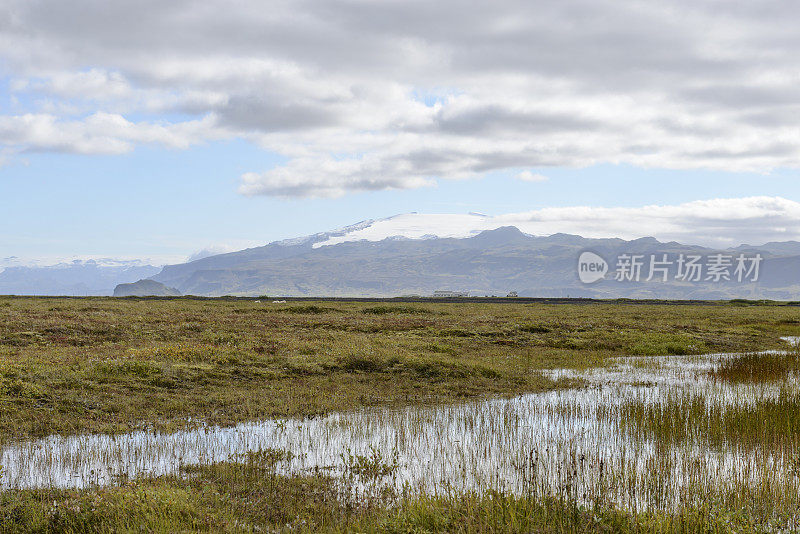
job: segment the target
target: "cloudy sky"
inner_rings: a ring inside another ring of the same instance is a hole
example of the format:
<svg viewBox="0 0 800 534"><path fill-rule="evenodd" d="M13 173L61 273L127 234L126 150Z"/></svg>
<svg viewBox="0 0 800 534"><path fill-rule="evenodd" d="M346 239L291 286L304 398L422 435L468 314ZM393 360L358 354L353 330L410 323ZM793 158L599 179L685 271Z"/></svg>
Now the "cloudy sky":
<svg viewBox="0 0 800 534"><path fill-rule="evenodd" d="M514 214L533 212L552 219L545 228L584 234L680 236L687 242L712 243L723 227L726 242L799 238L800 162L800 4L790 1L671 1L593 0L464 2L400 0L361 1L93 0L0 0L0 258L132 257L176 262L202 249L235 249L403 212Z"/></svg>

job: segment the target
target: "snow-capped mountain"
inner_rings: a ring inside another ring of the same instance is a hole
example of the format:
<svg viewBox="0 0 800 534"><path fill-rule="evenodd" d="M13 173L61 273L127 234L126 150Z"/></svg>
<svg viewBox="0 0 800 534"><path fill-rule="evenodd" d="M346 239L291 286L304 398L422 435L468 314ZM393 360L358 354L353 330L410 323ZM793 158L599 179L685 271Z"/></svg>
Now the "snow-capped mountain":
<svg viewBox="0 0 800 534"><path fill-rule="evenodd" d="M663 242L675 242L725 249L749 243L800 241L800 203L777 197L750 197L738 199L716 199L697 201L676 205L655 205L639 207L616 207L612 208L581 206L543 208L530 211L497 215L465 214L437 214L409 213L387 218L367 221L333 232L313 236L319 247L357 240L378 241L394 237L412 239L436 237L443 238L466 238L488 230L512 226L529 235L544 236L563 233L598 239L615 238L630 240L651 236Z"/></svg>
<svg viewBox="0 0 800 534"><path fill-rule="evenodd" d="M475 213L463 214L427 214L409 213L381 219L364 221L337 231L318 235L328 237L324 240L316 241L314 247L328 246L351 241L379 241L391 238L418 239L443 238L466 238L476 235L485 230L491 230L504 226L502 219Z"/></svg>
<svg viewBox="0 0 800 534"><path fill-rule="evenodd" d="M374 221L366 221L337 230L202 259L184 264L167 266L153 279L184 294L209 295L350 296L387 297L413 294L429 295L438 290L466 291L478 295L504 294L514 290L521 296L557 296L724 299L729 298L769 298L794 300L800 298L800 285L795 274L800 271L800 244L787 243L762 250L756 247L719 249L662 241L649 237L628 240L616 238L592 239L570 234L533 235L514 226L494 227L499 219L473 214L460 216L408 214ZM632 253L647 257L664 254L710 256L723 250L728 254L762 254L764 258L762 276L757 283L737 284L729 280L713 283L702 280L689 284L676 280L663 283L646 283L646 270L641 280L622 283L602 280L590 285L580 282L576 269L579 256L587 249L606 258L613 265L613 258Z"/></svg>
<svg viewBox="0 0 800 534"><path fill-rule="evenodd" d="M223 254L214 254L158 269L147 266L101 266L96 263L36 269L8 268L0 274L0 293L51 294L110 294L115 284L131 282L147 277L186 294L205 295L372 296L425 295L444 288L482 295L516 291L521 296L568 296L675 298L749 298L800 299L800 241L778 241L762 245L704 246L663 239L681 233L672 226L660 224L658 239L643 234L653 223L643 224L634 217L624 231L609 234L614 225L585 225L585 232L561 233L551 231L575 227L589 216L573 213L570 224L564 224L565 214L541 211L527 214L492 216L477 214L430 214L408 213L382 219L367 220L337 229ZM639 283L611 284L601 281L591 285L581 284L576 274L576 259L587 250L607 258L611 264L614 257L622 253L661 254L760 254L764 256L762 278L754 284L710 283L681 284L673 280L666 284ZM718 241L724 230L706 232ZM593 212L594 216L609 220L614 217Z"/></svg>

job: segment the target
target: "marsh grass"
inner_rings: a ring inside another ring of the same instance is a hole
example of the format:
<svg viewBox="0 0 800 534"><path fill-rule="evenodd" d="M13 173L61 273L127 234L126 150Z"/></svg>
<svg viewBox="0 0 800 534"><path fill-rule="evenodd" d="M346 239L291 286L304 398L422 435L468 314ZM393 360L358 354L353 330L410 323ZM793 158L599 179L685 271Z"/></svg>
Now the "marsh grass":
<svg viewBox="0 0 800 534"><path fill-rule="evenodd" d="M156 468L172 462L171 474L185 461L173 463L189 451L188 462L201 461L201 465L183 469L192 478L208 469L229 477L212 462L226 464L220 452L235 450L234 463L284 465L279 474L288 478L323 475L344 489L336 498L354 509L367 504L381 516L407 504L410 511L433 496L452 499L435 502L458 508L460 499L482 501L493 494L510 506L524 506L537 511L553 498L569 505L574 521L615 511L637 528L643 518L656 518L658 525L671 525L674 518L686 521L703 511L735 523L744 517L756 531L797 526L799 463L796 441L798 404L796 383L788 382L783 389L709 381L699 372L718 358L661 358L661 366L631 367L615 378L617 385L566 390L515 398L393 410L368 410L303 420L287 420L229 430L200 429L196 436L181 435L175 440L150 435L133 448L122 438L98 442L96 447L89 439L40 451L37 447L22 448L19 465L41 465L64 459L63 470L57 462L53 473L88 470L81 458L124 456L133 452ZM677 370L681 371L690 389L667 380L642 386L627 383ZM261 444L279 444L291 454L246 449ZM27 469L13 471L10 482L25 487ZM493 524L470 516L463 520L484 526ZM419 513L446 514L446 510L424 508ZM362 520L351 516L344 523L351 526ZM45 468L43 480L53 480ZM476 504L478 514L485 512Z"/></svg>
<svg viewBox="0 0 800 534"><path fill-rule="evenodd" d="M727 448L750 454L754 451L766 451L781 461L794 462L800 447L800 385L797 378L800 360L797 348L793 347L787 351L755 352L714 357L709 369L684 385L663 386L657 397L635 396L626 399L617 405L603 406L598 412L598 417L612 418L618 417L624 429L640 440L650 440L661 449L684 445L710 447L720 450ZM702 370L702 359L696 365ZM659 367L655 367L649 372L658 372ZM647 365L634 368L647 369Z"/></svg>
<svg viewBox="0 0 800 534"><path fill-rule="evenodd" d="M206 466L187 467L181 475L139 479L111 487L82 490L41 490L0 493L0 531L11 533L36 532L173 532L196 531L235 532L458 532L462 533L595 532L729 533L775 531L787 518L775 513L759 514L755 503L740 509L725 508L719 495L708 495L700 503L688 504L672 512L622 510L606 502L585 502L568 495L530 492L522 495L499 491L479 493L443 491L436 495L415 495L400 491L363 491L361 477L338 479L317 470L288 476L280 474L280 466L289 456L285 451L267 450L251 454L243 461L218 463Z"/></svg>
<svg viewBox="0 0 800 534"><path fill-rule="evenodd" d="M346 475L356 476L369 480L373 480L396 475L399 468L398 452L395 450L385 456L377 447L370 446L366 454L353 454L349 449L341 455L342 461Z"/></svg>
<svg viewBox="0 0 800 534"><path fill-rule="evenodd" d="M563 389L587 383L574 378L585 370L636 355L629 367L644 377L669 371L668 365L649 356L782 348L778 337L800 334L800 308L739 304L727 306L614 305L420 304L405 306L323 302L285 306L228 300L0 299L0 441L51 433L161 431L278 418L274 431L307 437L304 448L251 450L222 461L203 462L161 477L119 475L117 485L71 490L45 489L0 491L0 532L358 531L413 532L752 532L797 530L800 505L800 394L794 378L796 355L742 355L691 375L696 383L666 385L656 381L634 381L619 390ZM406 465L392 446L435 451L453 471L429 492L403 485ZM343 450L335 460L293 470L287 466L305 463L304 455L332 450L326 440L344 432L351 444L382 427L394 445ZM333 411L350 413L314 434L304 434L296 416L314 424ZM542 375L548 369L574 370L570 381ZM541 401L528 406L518 394L545 391ZM400 406L415 407L399 426L391 426ZM64 461L78 466L85 449L77 448ZM373 422L364 407L383 407ZM500 396L507 398L476 404L472 399ZM98 455L124 454L114 446ZM175 456L168 443L157 453Z"/></svg>
<svg viewBox="0 0 800 534"><path fill-rule="evenodd" d="M743 396L731 399L723 399L713 392L673 390L656 402L644 400L629 400L619 406L620 418L628 429L640 434L642 439L649 439L661 446L672 446L686 443L706 445L719 448L724 446L745 447L751 450L770 446L771 452L792 454L800 449L800 392L795 388L781 388L775 392L752 399Z"/></svg>
<svg viewBox="0 0 800 534"><path fill-rule="evenodd" d="M723 360L713 369L708 372L713 379L731 382L751 382L755 383L784 380L800 369L800 353L795 348L786 352L758 353L751 352L730 357Z"/></svg>

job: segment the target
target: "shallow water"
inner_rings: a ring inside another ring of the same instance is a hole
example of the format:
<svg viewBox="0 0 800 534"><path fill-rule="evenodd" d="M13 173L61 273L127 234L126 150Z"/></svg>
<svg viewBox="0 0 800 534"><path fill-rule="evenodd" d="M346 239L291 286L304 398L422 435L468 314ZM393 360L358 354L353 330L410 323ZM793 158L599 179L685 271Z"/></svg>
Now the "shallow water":
<svg viewBox="0 0 800 534"><path fill-rule="evenodd" d="M375 451L387 462L397 461L398 469L381 483L427 492L462 490L554 491L579 497L606 495L608 499L628 508L671 507L684 497L686 488L763 481L767 477L780 478L782 483L792 483L780 452L706 449L693 444L666 449L623 430L619 406L632 399L655 404L671 393L702 390L721 403L751 402L777 395L778 387L721 384L708 378L708 371L731 354L699 356L639 357L621 358L606 368L583 371L562 370L547 372L552 376L580 377L588 381L589 387L443 406L366 410L311 419L257 421L226 428L212 427L166 434L145 432L117 435L54 436L39 440L8 444L0 449L1 488L76 487L113 483L117 476L161 475L178 472L182 465L219 462L249 451L271 448L286 449L298 455L280 468L287 473L318 467L346 476L349 455L368 455ZM787 385L797 389L797 379L790 379Z"/></svg>

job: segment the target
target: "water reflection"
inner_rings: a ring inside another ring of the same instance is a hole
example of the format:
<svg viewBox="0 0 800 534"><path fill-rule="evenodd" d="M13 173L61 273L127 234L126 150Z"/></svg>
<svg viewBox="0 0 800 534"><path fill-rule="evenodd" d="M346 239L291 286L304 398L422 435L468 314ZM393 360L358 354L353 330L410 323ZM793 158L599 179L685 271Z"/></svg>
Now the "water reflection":
<svg viewBox="0 0 800 534"><path fill-rule="evenodd" d="M74 487L112 483L117 476L159 475L177 472L182 465L219 462L245 452L269 448L288 449L297 455L281 468L290 473L315 467L342 474L348 454L367 454L376 450L383 458L396 458L399 467L389 483L419 491L470 490L553 491L587 499L602 496L622 506L638 509L673 506L687 498L686 492L727 483L733 486L772 480L773 484L796 485L781 451L714 448L695 443L667 448L626 430L621 420L624 402L658 403L674 392L701 391L716 403L745 403L773 397L788 387L797 388L797 379L791 378L779 388L758 384L731 384L710 379L708 372L731 355L622 358L606 368L586 371L558 370L548 374L584 378L589 385L583 388L442 406L385 410L375 409L311 419L253 422L226 428L212 427L166 434L145 432L117 435L52 436L45 439L5 445L0 452L3 475L0 484L3 488Z"/></svg>

